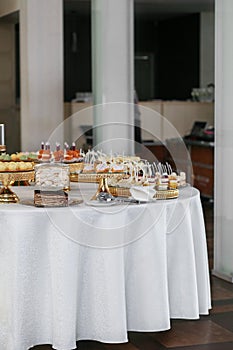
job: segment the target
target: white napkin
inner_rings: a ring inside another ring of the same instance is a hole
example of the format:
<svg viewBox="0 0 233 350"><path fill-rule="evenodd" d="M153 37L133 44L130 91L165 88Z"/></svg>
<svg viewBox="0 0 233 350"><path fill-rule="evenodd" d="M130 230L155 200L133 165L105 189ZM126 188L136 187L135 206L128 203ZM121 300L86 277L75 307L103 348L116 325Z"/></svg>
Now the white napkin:
<svg viewBox="0 0 233 350"><path fill-rule="evenodd" d="M154 196L156 192L153 186L134 186L130 188L130 192L133 198L139 201L143 201L146 202L151 201Z"/></svg>

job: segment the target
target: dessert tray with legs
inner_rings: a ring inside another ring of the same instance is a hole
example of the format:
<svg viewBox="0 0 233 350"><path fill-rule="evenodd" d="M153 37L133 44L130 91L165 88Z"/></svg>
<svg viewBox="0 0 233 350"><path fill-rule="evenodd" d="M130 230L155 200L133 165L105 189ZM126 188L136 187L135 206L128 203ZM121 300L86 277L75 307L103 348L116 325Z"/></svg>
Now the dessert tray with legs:
<svg viewBox="0 0 233 350"><path fill-rule="evenodd" d="M34 181L34 170L30 170L26 171L20 171L4 172L0 172L0 181L2 184L2 186L0 190L0 203L16 203L20 200L19 199L18 197L10 187L14 182L21 181L29 182Z"/></svg>

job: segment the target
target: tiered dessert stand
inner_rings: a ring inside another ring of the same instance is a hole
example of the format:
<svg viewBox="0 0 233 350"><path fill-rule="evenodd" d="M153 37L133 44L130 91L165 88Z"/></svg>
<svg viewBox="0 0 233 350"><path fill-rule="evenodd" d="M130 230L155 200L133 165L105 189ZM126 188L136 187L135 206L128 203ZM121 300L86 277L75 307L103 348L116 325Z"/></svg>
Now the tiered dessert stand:
<svg viewBox="0 0 233 350"><path fill-rule="evenodd" d="M34 181L34 170L30 170L32 171L27 171L7 172L0 172L0 180L2 184L2 188L0 190L0 203L17 203L19 200L18 196L14 193L10 187L14 182L19 181L28 181L26 182Z"/></svg>

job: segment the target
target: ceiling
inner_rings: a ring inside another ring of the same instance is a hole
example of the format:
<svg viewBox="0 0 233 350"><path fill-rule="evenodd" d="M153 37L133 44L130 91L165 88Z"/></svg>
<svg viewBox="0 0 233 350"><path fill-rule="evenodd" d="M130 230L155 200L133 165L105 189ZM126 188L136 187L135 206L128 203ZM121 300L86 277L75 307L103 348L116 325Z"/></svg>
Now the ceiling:
<svg viewBox="0 0 233 350"><path fill-rule="evenodd" d="M135 12L136 17L145 18L147 19L152 18L156 20L174 16L192 13L196 13L210 11L214 11L214 6L215 0L134 0ZM90 13L91 4L91 0L64 0L64 10L66 13L75 12L82 14L86 14ZM20 22L19 21L19 14L20 13L16 12L4 17L0 19L7 22L16 23Z"/></svg>
<svg viewBox="0 0 233 350"><path fill-rule="evenodd" d="M214 11L214 4L215 0L134 0L135 6L135 15L141 17L145 18L149 18L153 17L155 19L162 18L168 16L182 14L194 13L210 11ZM81 14L89 13L90 10L91 0L64 0L64 8L65 12L77 12Z"/></svg>

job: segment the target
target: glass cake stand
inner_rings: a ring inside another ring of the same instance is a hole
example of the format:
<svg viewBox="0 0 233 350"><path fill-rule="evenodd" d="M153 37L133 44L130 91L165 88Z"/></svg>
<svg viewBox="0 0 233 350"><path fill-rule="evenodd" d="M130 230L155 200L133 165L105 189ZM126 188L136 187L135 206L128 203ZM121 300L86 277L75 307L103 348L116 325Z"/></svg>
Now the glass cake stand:
<svg viewBox="0 0 233 350"><path fill-rule="evenodd" d="M35 174L34 170L29 170L31 171L27 171L7 172L0 172L0 180L2 184L2 188L0 190L0 203L17 203L19 200L18 196L14 193L10 187L14 182L19 181L26 181L31 182L29 181L34 181L34 174Z"/></svg>

